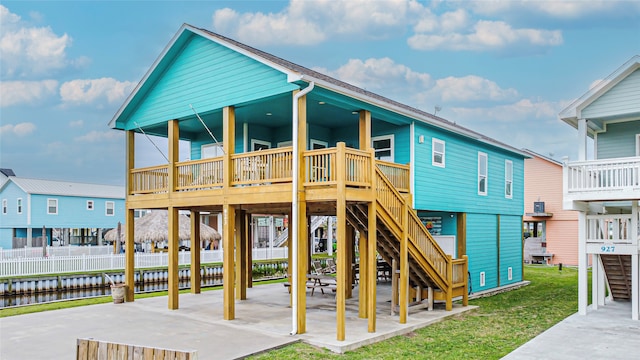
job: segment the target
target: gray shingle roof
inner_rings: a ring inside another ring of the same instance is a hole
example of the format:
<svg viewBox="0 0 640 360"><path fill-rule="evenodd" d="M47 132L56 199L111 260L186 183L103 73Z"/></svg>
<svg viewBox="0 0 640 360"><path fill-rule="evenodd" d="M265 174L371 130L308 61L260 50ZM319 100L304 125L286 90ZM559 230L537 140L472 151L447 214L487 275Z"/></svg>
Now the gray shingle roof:
<svg viewBox="0 0 640 360"><path fill-rule="evenodd" d="M72 182L49 180L36 179L16 177L10 177L9 180L13 182L24 191L29 194L34 194L87 197L100 198L125 199L125 186L104 185Z"/></svg>

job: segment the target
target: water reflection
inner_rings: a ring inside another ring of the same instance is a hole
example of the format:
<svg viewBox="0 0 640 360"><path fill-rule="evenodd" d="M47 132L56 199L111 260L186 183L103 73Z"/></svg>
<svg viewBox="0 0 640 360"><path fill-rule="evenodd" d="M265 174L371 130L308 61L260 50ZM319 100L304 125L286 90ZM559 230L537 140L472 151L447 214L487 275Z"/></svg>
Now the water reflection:
<svg viewBox="0 0 640 360"><path fill-rule="evenodd" d="M0 296L0 308L15 306L43 303L65 300L77 299L110 295L111 293L110 287L103 288L83 289L77 289L66 291L57 291L38 293ZM168 282L157 282L155 283L145 283L142 287L136 284L135 293L150 292L154 292L163 291L168 289ZM201 285L202 287L222 285L222 278L210 278L208 279L203 279ZM190 288L190 281L179 281L179 288L182 289Z"/></svg>

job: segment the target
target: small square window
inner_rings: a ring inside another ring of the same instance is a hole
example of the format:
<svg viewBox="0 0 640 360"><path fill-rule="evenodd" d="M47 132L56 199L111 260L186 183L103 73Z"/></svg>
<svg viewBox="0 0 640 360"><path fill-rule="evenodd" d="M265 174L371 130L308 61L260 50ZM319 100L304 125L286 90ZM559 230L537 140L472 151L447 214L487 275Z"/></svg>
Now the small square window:
<svg viewBox="0 0 640 360"><path fill-rule="evenodd" d="M115 212L115 205L113 201L109 201L105 202L105 215L108 216L114 216Z"/></svg>
<svg viewBox="0 0 640 360"><path fill-rule="evenodd" d="M57 215L58 213L58 200L56 199L48 199L47 202L48 206L47 207L47 214Z"/></svg>
<svg viewBox="0 0 640 360"><path fill-rule="evenodd" d="M92 200L87 200L86 207L86 209L91 211L94 210L94 201Z"/></svg>

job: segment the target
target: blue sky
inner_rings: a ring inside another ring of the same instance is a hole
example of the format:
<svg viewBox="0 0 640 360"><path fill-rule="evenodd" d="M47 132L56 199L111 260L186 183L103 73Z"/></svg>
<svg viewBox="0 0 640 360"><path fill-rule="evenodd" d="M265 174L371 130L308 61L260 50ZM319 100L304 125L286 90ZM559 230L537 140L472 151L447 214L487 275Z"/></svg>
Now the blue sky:
<svg viewBox="0 0 640 360"><path fill-rule="evenodd" d="M205 28L390 98L430 112L439 106L438 115L515 147L528 149L560 159L564 156L577 159L577 131L559 120L557 113L640 51L640 1L329 1L325 0L257 1L2 1L0 5L0 168L12 168L18 176L109 184L124 185L124 134L106 126L119 107L183 23ZM147 140L137 140L137 166L163 164L164 159Z"/></svg>

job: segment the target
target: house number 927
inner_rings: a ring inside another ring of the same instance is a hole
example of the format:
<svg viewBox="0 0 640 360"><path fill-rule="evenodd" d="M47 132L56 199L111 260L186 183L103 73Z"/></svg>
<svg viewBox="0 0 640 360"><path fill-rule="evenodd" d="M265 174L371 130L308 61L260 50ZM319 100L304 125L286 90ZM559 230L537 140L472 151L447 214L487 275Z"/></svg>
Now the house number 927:
<svg viewBox="0 0 640 360"><path fill-rule="evenodd" d="M615 252L615 246L601 246L601 251L605 253L611 253Z"/></svg>

